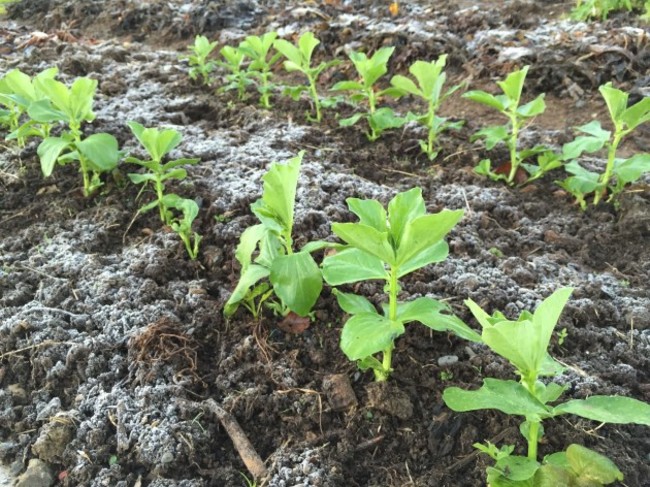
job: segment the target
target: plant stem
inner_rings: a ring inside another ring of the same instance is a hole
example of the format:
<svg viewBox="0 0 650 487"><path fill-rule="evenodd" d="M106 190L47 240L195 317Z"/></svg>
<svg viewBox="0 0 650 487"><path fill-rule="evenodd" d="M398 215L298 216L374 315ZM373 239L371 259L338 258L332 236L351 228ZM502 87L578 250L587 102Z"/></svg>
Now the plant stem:
<svg viewBox="0 0 650 487"><path fill-rule="evenodd" d="M83 193L87 198L90 194L91 186L88 171L87 163L84 156L82 155L81 151L77 150L79 161L83 179L84 186ZM73 134L75 145L75 149L81 142L81 133L79 127L75 125L71 124L70 126L71 132Z"/></svg>
<svg viewBox="0 0 650 487"><path fill-rule="evenodd" d="M428 116L427 125L429 129L428 138L427 151L427 155L430 157L433 152L433 145L435 137L435 130L434 126L435 118L435 106L434 101L432 98L429 102Z"/></svg>
<svg viewBox="0 0 650 487"><path fill-rule="evenodd" d="M398 282L397 275L398 277L398 269L394 267L391 267L389 282L389 320L394 321L397 319L397 304ZM391 342L391 345L383 351L382 370L380 371L375 370L375 377L377 381L386 381L392 371L392 353L394 346Z"/></svg>
<svg viewBox="0 0 650 487"><path fill-rule="evenodd" d="M315 107L316 111L316 121L320 123L322 115L321 114L320 103L317 91L316 86L315 80L310 76L308 76L309 81L310 85L310 93L314 102Z"/></svg>
<svg viewBox="0 0 650 487"><path fill-rule="evenodd" d="M519 127L517 118L516 109L516 104L515 107L515 111L508 114L511 123L512 129L510 140L508 146L509 146L510 158L511 169L507 180L508 184L512 184L514 180L518 167L517 152L517 144Z"/></svg>
<svg viewBox="0 0 650 487"><path fill-rule="evenodd" d="M616 150L622 139L625 134L621 131L620 127L616 126L615 129L614 139L608 148L608 158L606 168L599 181L599 185L594 196L594 205L598 204L601 198L602 193L607 189L607 186L612 175L615 160Z"/></svg>
<svg viewBox="0 0 650 487"><path fill-rule="evenodd" d="M164 186L161 179L161 175L157 173L156 178L156 190L161 221L166 225L170 223L167 221L165 209L163 202L164 190Z"/></svg>
<svg viewBox="0 0 650 487"><path fill-rule="evenodd" d="M537 459L537 452L539 437L539 432L540 422L538 421L530 422L528 445L528 458L535 460Z"/></svg>

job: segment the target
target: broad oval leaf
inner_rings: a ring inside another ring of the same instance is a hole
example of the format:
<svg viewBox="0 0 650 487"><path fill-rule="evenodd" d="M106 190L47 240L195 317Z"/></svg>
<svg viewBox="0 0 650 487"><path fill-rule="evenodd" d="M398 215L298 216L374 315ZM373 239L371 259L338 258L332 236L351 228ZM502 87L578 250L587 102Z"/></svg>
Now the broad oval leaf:
<svg viewBox="0 0 650 487"><path fill-rule="evenodd" d="M374 279L380 279L387 280L389 276L382 261L377 257L356 248L348 248L331 256L326 257L323 262L323 276L326 282L333 286L367 280Z"/></svg>
<svg viewBox="0 0 650 487"><path fill-rule="evenodd" d="M618 468L609 458L581 445L575 444L571 444L566 451L566 457L569 464L580 480L587 480L593 482L586 485L595 485L595 483L602 485L610 484L616 481L623 481L624 475Z"/></svg>
<svg viewBox="0 0 650 487"><path fill-rule="evenodd" d="M443 394L443 400L450 409L458 412L462 412L486 409L495 409L510 415L517 415L526 417L531 416L544 418L550 416L549 409L532 396L524 386L517 382L510 380L504 380L485 378L481 388L477 390L466 391L456 387L446 388Z"/></svg>
<svg viewBox="0 0 650 487"><path fill-rule="evenodd" d="M95 133L75 145L78 150L89 162L93 170L99 172L109 171L116 167L119 161L119 155L118 143L114 136L104 133Z"/></svg>
<svg viewBox="0 0 650 487"><path fill-rule="evenodd" d="M55 163L65 149L70 148L70 143L62 138L56 137L49 137L44 139L39 145L37 149L37 153L39 157L42 171L45 177L49 177L53 170Z"/></svg>
<svg viewBox="0 0 650 487"><path fill-rule="evenodd" d="M338 303L342 310L347 313L353 315L367 313L377 313L377 312L374 306L369 300L362 296L350 293L345 293L334 289L333 292L335 294Z"/></svg>
<svg viewBox="0 0 650 487"><path fill-rule="evenodd" d="M304 151L301 151L297 156L289 160L286 164L274 163L263 177L264 185L262 200L264 207L271 212L286 232L292 230L296 190Z"/></svg>
<svg viewBox="0 0 650 487"><path fill-rule="evenodd" d="M360 360L391 347L395 339L404 333L405 329L402 323L396 321L392 321L385 317L376 313L365 313L352 316L345 324L342 331L340 345L342 350L350 360Z"/></svg>
<svg viewBox="0 0 650 487"><path fill-rule="evenodd" d="M396 261L393 249L389 242L389 236L388 232L381 232L370 226L359 223L333 223L331 226L332 230L337 236L350 245L377 257L388 264L394 265Z"/></svg>
<svg viewBox="0 0 650 487"><path fill-rule="evenodd" d="M623 424L633 423L650 426L650 404L632 398L620 396L606 396L597 395L584 399L572 400L557 406L553 409L553 415L568 414L573 414L584 418L606 423Z"/></svg>
<svg viewBox="0 0 650 487"><path fill-rule="evenodd" d="M410 273L427 265L445 260L449 253L449 245L443 240L441 240L424 251L414 257L410 260L400 265L398 269L398 279Z"/></svg>
<svg viewBox="0 0 650 487"><path fill-rule="evenodd" d="M625 160L620 161L615 161L615 165L613 171L620 183L626 184L638 180L643 173L650 172L650 154L646 153L639 153Z"/></svg>
<svg viewBox="0 0 650 487"><path fill-rule="evenodd" d="M421 188L416 187L407 191L399 193L392 198L388 205L388 219L390 223L390 232L395 248L399 248L400 242L406 225L417 218L426 214L426 209Z"/></svg>
<svg viewBox="0 0 650 487"><path fill-rule="evenodd" d="M412 301L404 303L399 303L397 309L397 320L406 323L413 321L417 321L434 330L439 331L449 331L464 339L475 342L481 342L481 336L464 323L461 319L450 313L449 306L439 301L426 297L421 297Z"/></svg>
<svg viewBox="0 0 650 487"><path fill-rule="evenodd" d="M322 287L322 278L321 271L311 255L305 251L294 254L279 256L274 259L271 266L270 279L275 293L289 309L301 316L307 316L319 297Z"/></svg>
<svg viewBox="0 0 650 487"><path fill-rule="evenodd" d="M462 95L462 97L484 105L489 106L496 109L501 112L504 112L506 108L500 99L490 94L483 91L477 90L473 90L467 92Z"/></svg>

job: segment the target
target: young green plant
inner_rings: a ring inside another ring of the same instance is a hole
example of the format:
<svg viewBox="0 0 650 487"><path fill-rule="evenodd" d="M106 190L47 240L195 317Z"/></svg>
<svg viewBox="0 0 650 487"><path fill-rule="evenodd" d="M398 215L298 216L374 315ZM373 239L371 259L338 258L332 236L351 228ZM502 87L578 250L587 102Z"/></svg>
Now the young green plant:
<svg viewBox="0 0 650 487"><path fill-rule="evenodd" d="M428 136L426 141L420 141L421 150L428 156L429 160L433 160L437 157L439 150L436 143L439 135L447 129L458 129L463 125L463 121L451 122L447 118L436 115L443 101L460 88L461 84L455 85L443 93L442 90L446 81L446 75L443 71L446 63L447 55L443 54L435 61L428 62L422 61L416 61L408 70L418 84L406 76L396 75L391 79L391 85L401 91L418 97L427 103L427 113L416 116L416 120L428 130Z"/></svg>
<svg viewBox="0 0 650 487"><path fill-rule="evenodd" d="M510 415L526 418L519 428L528 445L526 456L511 455L515 446L497 447L490 443L473 445L490 456L497 462L486 470L488 483L491 487L599 486L623 479L623 475L609 459L580 445L570 445L566 451L547 455L542 462L538 462L538 445L544 433L542 421L566 414L570 414L605 423L632 423L650 425L650 405L632 398L594 395L586 399L577 399L554 405L567 387L553 382L541 382L541 377L557 377L564 368L549 355L548 348L555 327L573 289L564 288L558 290L542 302L533 314L525 310L516 321L510 321L500 312L489 315L470 299L465 302L482 327L482 340L488 347L511 363L519 377L519 381L485 378L481 389L469 391L454 387L444 389L443 400L450 409L462 412L486 409L495 409Z"/></svg>
<svg viewBox="0 0 650 487"><path fill-rule="evenodd" d="M270 98L273 87L270 81L271 77L271 69L281 56L280 53L271 54L271 50L277 37L277 32L269 32L261 36L247 36L243 42L239 45L239 50L243 52L251 61L248 67L248 71L250 75L257 79L257 88L260 95L260 103L262 107L267 109L271 108Z"/></svg>
<svg viewBox="0 0 650 487"><path fill-rule="evenodd" d="M317 89L317 81L322 72L326 69L339 63L339 61L322 62L318 65L314 67L311 66L313 51L321 43L312 32L306 32L297 40L297 46L283 39L279 39L274 42L274 48L283 55L286 59L283 64L286 71L291 72L299 72L305 75L307 79L308 85L300 85L289 88L287 90L294 100L297 100L302 92L307 91L312 101L315 111L315 119L308 115L308 120L319 122L322 120L321 108L321 101Z"/></svg>
<svg viewBox="0 0 650 487"><path fill-rule="evenodd" d="M192 230L192 225L199 212L198 204L192 199L183 198L175 194L165 194L162 201L169 215L169 224L173 231L177 233L183 242L190 259L194 260L198 257L199 247L202 236ZM171 211L175 210L177 214Z"/></svg>
<svg viewBox="0 0 650 487"><path fill-rule="evenodd" d="M378 101L385 96L398 97L404 95L403 91L393 86L382 90L377 88L375 84L382 76L388 72L388 61L394 51L394 47L384 47L377 51L369 58L362 52L351 52L349 56L357 71L360 81L341 81L332 86L331 90L347 92L350 100L355 106L365 100L368 105L368 111L355 114L351 117L339 121L340 125L344 127L352 126L362 119L367 120L370 130L366 135L370 141L375 141L388 129L402 127L409 119L397 115L390 107L377 108Z"/></svg>
<svg viewBox="0 0 650 487"><path fill-rule="evenodd" d="M189 77L195 80L201 78L203 84L208 85L210 84L210 74L214 69L217 63L213 60L209 60L209 57L218 43L216 42L210 42L207 37L198 34L195 38L194 44L187 48L193 53L186 57L190 66Z"/></svg>
<svg viewBox="0 0 650 487"><path fill-rule="evenodd" d="M144 184L143 189L150 183L152 184L156 195L156 199L138 209L141 214L145 213L158 206L160 218L163 224L171 226L172 216L165 202L165 183L170 180L184 180L187 176L187 170L179 166L194 165L200 161L195 158L181 158L164 163L162 159L182 142L182 136L178 131L171 129L146 128L138 122L131 121L126 123L136 138L149 155L149 160L144 160L131 156L124 159L127 162L136 164L148 170L145 174L129 173L129 178L135 184Z"/></svg>
<svg viewBox="0 0 650 487"><path fill-rule="evenodd" d="M54 79L58 73L58 69L54 67L45 70L35 75L33 79L26 74L17 69L9 71L0 82L8 90L7 94L0 94L0 103L6 104L6 106L13 105L17 115L15 121L20 122L21 115L28 112L29 108L32 104L43 104L47 108L50 103L45 93L41 91L40 87L43 79ZM24 146L26 138L34 136L42 138L50 137L51 123L40 123L29 118L25 123L14 125L14 130L5 138L17 140L20 147ZM0 91L4 90L0 86Z"/></svg>
<svg viewBox="0 0 650 487"><path fill-rule="evenodd" d="M363 296L336 291L338 303L345 312L351 315L343 327L340 346L349 359L355 361L362 370L372 369L377 381L386 381L392 371L392 357L395 339L404 333L406 323L417 321L434 330L452 332L466 339L477 341L481 338L459 319L449 313L449 308L446 304L428 297L421 297L409 302L398 302L399 279L427 265L444 260L448 254L448 245L443 239L463 216L463 210L446 210L433 214L427 214L420 187L394 196L388 205L388 212L377 200L347 199L348 209L359 217L359 223L332 223L332 231L347 244L341 250L323 260L323 275L327 283L334 286L375 279L385 281L388 302L382 304L382 313L377 312L374 305ZM374 356L382 353L381 361Z"/></svg>
<svg viewBox="0 0 650 487"><path fill-rule="evenodd" d="M576 6L571 10L570 15L573 20L584 21L595 18L605 22L610 13L620 11L632 11L634 8L639 10L643 8L645 11L644 18L650 16L650 0L576 0Z"/></svg>
<svg viewBox="0 0 650 487"><path fill-rule="evenodd" d="M92 110L93 100L97 85L97 80L84 77L75 79L70 88L48 76L34 80L34 87L46 98L30 104L27 115L37 124L52 124L56 122L62 122L67 126L58 137L45 137L37 149L42 171L45 177L50 176L56 163L65 164L75 161L79 162L84 184L84 195L89 196L104 184L99 180L102 173L112 171L118 164L121 155L115 137L106 133L95 133L85 138L81 128L83 122L91 122L96 118Z"/></svg>
<svg viewBox="0 0 650 487"><path fill-rule="evenodd" d="M593 204L597 205L604 195L609 195L607 201L616 203L618 197L627 185L637 180L645 173L650 171L650 153L638 153L626 159L616 158L617 150L622 140L642 124L650 121L650 98L646 97L628 108L628 94L613 87L610 82L598 88L606 102L613 125L613 132L603 129L599 121L593 121L576 129L586 135L581 135L563 147L563 159L569 161L564 167L572 176L558 182L561 187L573 195L583 210L587 205L586 196L593 193ZM583 168L577 161L583 153L595 153L604 148L607 152L607 160L605 170L600 174Z"/></svg>
<svg viewBox="0 0 650 487"><path fill-rule="evenodd" d="M279 301L270 306L284 316L291 311L303 317L308 316L322 289L322 277L320 269L309 252L304 248L298 252L294 250L292 234L294 221L294 209L296 192L303 152L284 164L274 163L263 177L264 185L262 197L251 205L251 210L261 223L248 227L242 234L234 256L241 265L240 279L224 309L224 315L231 317L242 303L256 317L259 313L261 304L275 294ZM265 283L266 278L270 282L272 289ZM255 298L259 298L259 304L255 303Z"/></svg>
<svg viewBox="0 0 650 487"><path fill-rule="evenodd" d="M463 97L495 109L508 118L508 122L503 125L487 127L478 131L470 140L483 139L487 150L492 150L498 143L504 143L509 151L510 160L508 164L501 165L493 171L490 159L481 160L475 169L476 173L487 176L494 180L504 180L509 184L516 184L519 168L524 169L528 174L523 182L529 182L542 176L551 170L561 166L561 159L551 151L543 146L537 146L522 151L518 151L518 142L520 133L524 127L545 110L544 94L540 94L533 100L523 105L519 106L525 80L529 67L525 67L509 74L504 81L496 82L504 94L498 95L493 95L483 91L475 90L464 93ZM528 164L524 162L537 155L537 164Z"/></svg>
<svg viewBox="0 0 650 487"><path fill-rule="evenodd" d="M219 51L225 61L217 61L218 65L230 71L225 77L227 83L219 90L223 92L233 90L237 90L238 100L243 101L246 97L246 88L254 82L250 74L244 66L246 55L241 49L230 46L225 46Z"/></svg>

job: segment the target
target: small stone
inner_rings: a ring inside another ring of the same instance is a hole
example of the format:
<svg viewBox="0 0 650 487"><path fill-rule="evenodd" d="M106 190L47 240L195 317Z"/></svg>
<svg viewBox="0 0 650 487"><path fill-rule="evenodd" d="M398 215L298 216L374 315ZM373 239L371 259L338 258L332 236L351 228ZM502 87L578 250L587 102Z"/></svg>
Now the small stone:
<svg viewBox="0 0 650 487"><path fill-rule="evenodd" d="M448 367L457 363L459 359L456 355L446 355L438 358L438 366L441 367Z"/></svg>
<svg viewBox="0 0 650 487"><path fill-rule="evenodd" d="M12 384L7 386L7 390L11 395L14 401L18 404L24 404L27 399L27 394L25 390L18 384Z"/></svg>
<svg viewBox="0 0 650 487"><path fill-rule="evenodd" d="M160 462L164 464L170 463L174 461L174 454L168 451L162 454Z"/></svg>
<svg viewBox="0 0 650 487"><path fill-rule="evenodd" d="M44 462L38 459L31 459L26 470L18 479L14 487L49 487L54 484L55 478L49 466Z"/></svg>

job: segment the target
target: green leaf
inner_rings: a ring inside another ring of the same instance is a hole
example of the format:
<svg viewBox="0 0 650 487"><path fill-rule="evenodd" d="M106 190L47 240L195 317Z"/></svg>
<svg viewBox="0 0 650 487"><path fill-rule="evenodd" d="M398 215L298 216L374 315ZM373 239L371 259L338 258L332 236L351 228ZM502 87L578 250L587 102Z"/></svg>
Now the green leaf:
<svg viewBox="0 0 650 487"><path fill-rule="evenodd" d="M44 177L49 177L53 170L55 163L63 151L70 148L70 143L62 138L56 137L50 137L43 139L36 150L40 160L41 167Z"/></svg>
<svg viewBox="0 0 650 487"><path fill-rule="evenodd" d="M354 294L341 292L334 288L333 292L337 299L339 305L343 311L351 315L367 313L377 313L377 312L373 304L367 299L365 297Z"/></svg>
<svg viewBox="0 0 650 487"><path fill-rule="evenodd" d="M503 125L497 126L492 126L481 129L471 136L470 140L473 141L479 138L485 138L485 145L487 150L491 150L500 142L502 142L508 139L509 135L507 126Z"/></svg>
<svg viewBox="0 0 650 487"><path fill-rule="evenodd" d="M554 464L547 464L541 466L535 473L533 485L536 487L571 487L574 483L575 477L566 466L566 468L558 466Z"/></svg>
<svg viewBox="0 0 650 487"><path fill-rule="evenodd" d="M401 127L409 121L405 118L398 115L389 107L382 107L377 109L374 113L368 115L368 121L370 125L376 132L380 133L388 129Z"/></svg>
<svg viewBox="0 0 650 487"><path fill-rule="evenodd" d="M410 273L427 265L445 260L449 253L449 246L443 239L437 243L431 246L408 261L400 265L398 271L398 279Z"/></svg>
<svg viewBox="0 0 650 487"><path fill-rule="evenodd" d="M27 112L30 118L35 121L41 123L50 123L58 121L63 121L67 120L67 116L61 111L54 108L49 100L45 99L34 102L29 105Z"/></svg>
<svg viewBox="0 0 650 487"><path fill-rule="evenodd" d="M398 249L404 232L405 226L417 218L426 214L426 209L421 188L416 187L404 192L399 193L388 203L388 218L390 225L390 233L394 248Z"/></svg>
<svg viewBox="0 0 650 487"><path fill-rule="evenodd" d="M650 97L646 96L638 102L625 110L621 116L621 120L627 125L629 131L644 123L650 121Z"/></svg>
<svg viewBox="0 0 650 487"><path fill-rule="evenodd" d="M421 297L406 303L398 303L397 315L396 319L406 324L413 321L417 321L434 330L439 331L450 331L462 338L476 342L482 341L480 335L470 328L461 320L452 314L449 314L450 310L449 306L436 300L426 297Z"/></svg>
<svg viewBox="0 0 650 487"><path fill-rule="evenodd" d="M131 181L135 184L141 184L149 181L154 182L157 180L156 175L152 174L129 173L128 176Z"/></svg>
<svg viewBox="0 0 650 487"><path fill-rule="evenodd" d="M331 226L332 230L337 236L350 245L377 257L388 264L394 265L396 260L394 252L388 240L389 232L381 232L370 226L359 223L333 223Z"/></svg>
<svg viewBox="0 0 650 487"><path fill-rule="evenodd" d="M224 307L224 315L228 317L232 316L236 311L240 303L246 296L250 288L256 283L269 275L269 269L260 265L252 264L241 275L237 285Z"/></svg>
<svg viewBox="0 0 650 487"><path fill-rule="evenodd" d="M544 94L541 94L536 98L532 101L517 108L517 114L523 117L529 118L534 117L544 112L546 107L544 100Z"/></svg>
<svg viewBox="0 0 650 487"><path fill-rule="evenodd" d="M355 125L359 120L365 117L365 114L359 113L356 114L348 118L346 118L339 120L339 125L342 127L347 127Z"/></svg>
<svg viewBox="0 0 650 487"><path fill-rule="evenodd" d="M385 317L376 313L365 313L353 315L345 324L342 331L340 344L341 348L347 357L351 360L360 360L379 352L383 351L392 346L394 340L405 332L402 322L392 321Z"/></svg>
<svg viewBox="0 0 650 487"><path fill-rule="evenodd" d="M268 230L261 223L247 228L241 233L240 240L235 252L235 256L241 267L242 273L246 271L252 261L252 256L256 249L259 243L266 234Z"/></svg>
<svg viewBox="0 0 650 487"><path fill-rule="evenodd" d="M512 105L517 106L519 102L528 70L530 66L525 66L521 69L513 72L508 75L504 81L498 81L497 83L503 91L506 96L512 101Z"/></svg>
<svg viewBox="0 0 650 487"><path fill-rule="evenodd" d="M293 254L275 257L271 266L270 280L273 286L275 293L289 309L301 316L307 316L319 297L322 287L322 278L321 271L311 255L305 251Z"/></svg>
<svg viewBox="0 0 650 487"><path fill-rule="evenodd" d="M615 396L600 396L596 395L583 400L572 400L557 406L553 409L553 415L568 414L573 414L584 418L606 423L623 424L633 423L650 426L650 404L629 397Z"/></svg>
<svg viewBox="0 0 650 487"><path fill-rule="evenodd" d="M424 99L434 101L439 100L442 87L446 79L446 75L442 71L445 67L447 55L443 53L436 61L428 62L419 60L413 63L409 69L409 71L415 78L421 88L421 92Z"/></svg>
<svg viewBox="0 0 650 487"><path fill-rule="evenodd" d="M297 156L289 160L286 164L274 163L263 177L264 185L263 194L257 215L258 217L262 215L273 219L279 223L285 231L291 231L293 224L294 209L296 190L304 151L301 151Z"/></svg>
<svg viewBox="0 0 650 487"><path fill-rule="evenodd" d="M304 66L308 68L311 62L312 55L314 50L321 42L317 39L316 39L313 33L309 31L307 31L299 38L298 43L301 55L304 60Z"/></svg>
<svg viewBox="0 0 650 487"><path fill-rule="evenodd" d="M627 107L628 94L613 87L611 82L609 82L599 87L599 91L605 100L611 117L614 122L620 121Z"/></svg>
<svg viewBox="0 0 650 487"><path fill-rule="evenodd" d="M498 460L495 466L509 482L523 482L532 479L539 467L539 463L534 459L515 455L511 455Z"/></svg>
<svg viewBox="0 0 650 487"><path fill-rule="evenodd" d="M533 323L537 335L536 339L539 347L537 354L540 355L540 364L542 363L543 357L547 352L554 329L565 306L574 288L562 288L557 290L547 298L538 306L533 315Z"/></svg>
<svg viewBox="0 0 650 487"><path fill-rule="evenodd" d="M496 109L501 112L505 112L506 108L500 99L490 94L483 91L477 90L473 90L467 92L462 95L462 97Z"/></svg>
<svg viewBox="0 0 650 487"><path fill-rule="evenodd" d="M510 415L541 417L549 417L549 411L545 406L532 396L524 386L515 381L486 378L480 390L466 391L456 387L446 388L443 394L443 400L450 409L459 412L463 412L486 409L495 409Z"/></svg>
<svg viewBox="0 0 650 487"><path fill-rule="evenodd" d="M571 444L566 451L566 457L568 462L572 469L578 476L581 481L586 480L591 482L588 484L581 482L580 485L594 485L594 483L602 485L613 483L616 481L623 481L624 477L623 474L611 460L605 456L587 448L577 444Z"/></svg>
<svg viewBox="0 0 650 487"><path fill-rule="evenodd" d="M118 164L120 155L117 141L114 136L104 133L95 133L80 142L76 144L77 150L89 161L92 170L99 172L106 172L115 168Z"/></svg>
<svg viewBox="0 0 650 487"><path fill-rule="evenodd" d="M95 117L92 108L94 95L98 84L97 80L84 77L80 77L75 79L70 89L69 102L67 108L72 119L78 122L85 121L92 121Z"/></svg>
<svg viewBox="0 0 650 487"><path fill-rule="evenodd" d="M619 184L627 184L638 180L643 173L650 172L650 154L646 153L639 153L641 154L636 154L628 159L615 161L615 163L613 171L619 181Z"/></svg>
<svg viewBox="0 0 650 487"><path fill-rule="evenodd" d="M323 276L326 282L333 286L367 280L374 279L378 279L387 280L389 276L382 261L377 257L355 248L348 248L324 259L323 264Z"/></svg>
<svg viewBox="0 0 650 487"><path fill-rule="evenodd" d="M449 210L445 209L438 213L425 215L416 218L408 222L405 226L396 255L396 264L399 266L417 257L420 253L424 252L447 235L462 217L465 211L461 210Z"/></svg>
<svg viewBox="0 0 650 487"><path fill-rule="evenodd" d="M353 81L341 81L333 85L330 90L333 91L358 91L363 90L363 86L361 83Z"/></svg>
<svg viewBox="0 0 650 487"><path fill-rule="evenodd" d="M283 39L279 39L274 42L274 48L279 52L299 69L303 68L303 59L300 50L290 42ZM286 62L285 65L286 68Z"/></svg>
<svg viewBox="0 0 650 487"><path fill-rule="evenodd" d="M372 227L378 231L383 232L387 231L386 212L382 205L378 201L370 199L347 198L346 202L350 211L359 217L360 223Z"/></svg>
<svg viewBox="0 0 650 487"><path fill-rule="evenodd" d="M413 95L423 97L423 93L421 91L412 80L404 76L400 75L394 75L391 80L391 85L400 90L408 93Z"/></svg>

